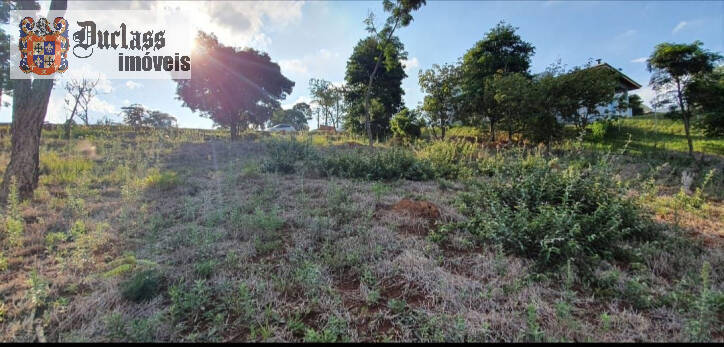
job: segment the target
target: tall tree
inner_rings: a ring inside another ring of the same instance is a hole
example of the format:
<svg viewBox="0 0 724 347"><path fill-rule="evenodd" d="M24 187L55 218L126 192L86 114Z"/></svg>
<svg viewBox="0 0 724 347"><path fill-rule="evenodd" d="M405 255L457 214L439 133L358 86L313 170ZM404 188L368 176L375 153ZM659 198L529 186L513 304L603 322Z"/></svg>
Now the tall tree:
<svg viewBox="0 0 724 347"><path fill-rule="evenodd" d="M519 73L527 75L535 49L533 45L522 40L516 32L516 28L503 22L499 22L496 26L487 33L483 39L479 41L469 50L464 55L462 61L462 90L466 108L471 117L470 122L480 124L483 118L487 118L490 126L491 136L491 141L495 140L495 125L500 116L490 112L495 108L489 103L496 103L492 95L486 95L486 90L491 93L491 80L497 72L503 75L510 73Z"/></svg>
<svg viewBox="0 0 724 347"><path fill-rule="evenodd" d="M444 139L446 134L446 130L461 112L461 102L460 98L461 92L460 85L461 69L457 66L446 64L442 66L434 64L431 69L419 72L418 81L422 91L428 94L424 97L422 108L429 120L428 124L432 127L439 127L441 131L441 138ZM437 136L433 131L433 136Z"/></svg>
<svg viewBox="0 0 724 347"><path fill-rule="evenodd" d="M369 76L376 70L379 60L377 59L382 53L378 36L370 36L360 41L354 49L352 54L347 63L345 78L347 89L345 96L345 102L348 106L345 122L345 127L355 132L362 133L369 131L366 135L376 137L383 137L389 134L389 119L400 110L403 104L402 99L404 92L401 86L403 78L407 77L401 61L407 57L404 47L397 37L392 37L387 45L385 66L375 72L376 76L375 83L369 87ZM375 108L374 112L370 112L371 99L375 99L382 105L382 110ZM364 119L364 123L359 121Z"/></svg>
<svg viewBox="0 0 724 347"><path fill-rule="evenodd" d="M702 74L711 73L715 63L721 59L721 55L703 49L701 40L688 44L662 43L657 45L647 61L647 69L653 73L649 84L656 90L673 89L678 104L681 117L683 121L689 149L689 154L693 159L693 144L690 133L690 125L692 116L690 104L686 98L685 91L695 76Z"/></svg>
<svg viewBox="0 0 724 347"><path fill-rule="evenodd" d="M365 92L364 97L365 126L369 141L369 146L373 147L373 139L372 122L370 108L370 100L373 96L373 84L383 59L385 56L385 68L390 71L398 61L394 55L395 47L390 45L393 41L395 31L400 27L405 27L409 25L413 19L411 13L426 4L426 0L397 0L393 2L392 0L383 0L383 6L385 11L390 13L383 28L378 31L374 23L374 17L371 13L365 21L369 33L376 37L377 48L379 52L375 59L374 67L369 74L369 78Z"/></svg>
<svg viewBox="0 0 724 347"><path fill-rule="evenodd" d="M64 125L65 131L65 138L70 139L71 126L73 123L76 115L83 120L85 125L89 125L88 114L88 106L92 99L97 93L96 88L100 80L99 79L93 80L85 78L79 79L72 79L66 82L65 87L67 94L65 99L66 109L69 114Z"/></svg>
<svg viewBox="0 0 724 347"><path fill-rule="evenodd" d="M199 32L196 43L196 47L191 56L193 67L193 76L189 79L177 80L177 96L183 101L183 105L194 111L200 111L202 116L211 118L215 123L230 129L232 139L238 138L238 131L251 125L260 127L270 119L273 111L280 108L280 101L292 92L294 83L281 74L279 65L271 61L269 55L250 48L238 49L221 44L214 35Z"/></svg>
<svg viewBox="0 0 724 347"><path fill-rule="evenodd" d="M21 199L30 197L38 184L39 172L39 150L40 138L50 96L54 83L53 79L19 79L13 81L13 106L11 132L11 150L10 161L5 171L2 184L0 188L0 200L6 200L12 178L14 178L19 195ZM64 12L67 8L67 0L53 0L50 4L50 10ZM33 1L19 1L17 8L21 10L38 10L37 3Z"/></svg>
<svg viewBox="0 0 724 347"><path fill-rule="evenodd" d="M330 118L332 118L332 110L335 104L335 92L332 83L323 79L312 78L309 82L309 86L310 92L313 98L313 102L317 104L324 118L324 125L328 125ZM318 118L318 126L321 124Z"/></svg>

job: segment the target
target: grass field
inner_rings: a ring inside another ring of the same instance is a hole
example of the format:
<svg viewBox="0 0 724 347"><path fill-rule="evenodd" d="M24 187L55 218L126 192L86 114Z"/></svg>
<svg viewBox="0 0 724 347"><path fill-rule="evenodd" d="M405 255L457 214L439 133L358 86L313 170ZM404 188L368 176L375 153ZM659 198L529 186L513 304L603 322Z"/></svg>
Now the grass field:
<svg viewBox="0 0 724 347"><path fill-rule="evenodd" d="M152 131L136 135L128 129L89 129L68 142L51 130L43 133L40 186L30 202L11 201L4 212L0 269L0 340L7 341L450 341L724 341L722 318L724 311L724 215L722 139L695 139L695 144L711 155L697 166L687 159L675 124L660 120L652 132L653 119L629 119L601 145L572 141L555 146L550 154L541 148L498 147L461 141L420 143L408 148L385 144L369 151L362 139L343 136L266 136L248 132L241 141L230 142L218 131ZM9 138L1 139L0 168L9 161ZM652 144L675 139L665 149Z"/></svg>
<svg viewBox="0 0 724 347"><path fill-rule="evenodd" d="M635 154L658 152L658 153L675 152L688 153L688 146L682 122L666 118L661 114L656 117L650 116L645 117L623 118L615 122L611 129L611 133L602 140L591 143L592 148L601 149L620 149L628 143L629 150ZM692 127L693 151L708 154L724 156L724 139L707 138L700 129Z"/></svg>

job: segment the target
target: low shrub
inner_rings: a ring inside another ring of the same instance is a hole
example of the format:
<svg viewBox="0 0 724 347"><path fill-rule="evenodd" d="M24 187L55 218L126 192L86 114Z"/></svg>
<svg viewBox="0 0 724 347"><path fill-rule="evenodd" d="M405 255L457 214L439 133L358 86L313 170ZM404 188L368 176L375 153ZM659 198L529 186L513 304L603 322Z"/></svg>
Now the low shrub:
<svg viewBox="0 0 724 347"><path fill-rule="evenodd" d="M589 269L601 260L626 260L631 241L653 239L657 235L653 224L632 198L626 197L623 188L614 181L606 163L582 167L559 168L555 160L547 160L540 156L531 156L509 161L494 171L490 179L473 184L470 191L460 194L458 203L461 212L470 218L456 226L474 234L479 240L502 244L509 252L534 259L540 271L557 270L570 260L580 269ZM449 227L444 230L455 230Z"/></svg>
<svg viewBox="0 0 724 347"><path fill-rule="evenodd" d="M287 174L294 173L299 169L298 161L312 161L319 156L308 142L303 142L292 140L271 139L267 143L268 158L262 164L262 170L266 172L271 172Z"/></svg>
<svg viewBox="0 0 724 347"><path fill-rule="evenodd" d="M474 173L475 163L478 153L478 149L475 144L465 141L435 141L430 144L423 147L417 150L417 154L420 159L428 163L436 177L448 178L452 179L462 177L469 177Z"/></svg>
<svg viewBox="0 0 724 347"><path fill-rule="evenodd" d="M360 178L370 180L380 180L405 179L417 181L430 179L435 177L430 166L416 158L412 152L399 148L386 150L379 149L374 151L360 150L337 152L323 158L321 165L323 173L328 176L334 176L346 178Z"/></svg>
<svg viewBox="0 0 724 347"><path fill-rule="evenodd" d="M128 280L120 284L122 296L127 299L135 302L139 302L151 299L157 295L159 291L163 277L157 270L145 270L137 273Z"/></svg>
<svg viewBox="0 0 724 347"><path fill-rule="evenodd" d="M179 177L175 172L171 171L167 171L161 172L156 169L152 169L148 176L144 180L144 185L147 187L155 187L163 191L169 190L179 185L180 181Z"/></svg>

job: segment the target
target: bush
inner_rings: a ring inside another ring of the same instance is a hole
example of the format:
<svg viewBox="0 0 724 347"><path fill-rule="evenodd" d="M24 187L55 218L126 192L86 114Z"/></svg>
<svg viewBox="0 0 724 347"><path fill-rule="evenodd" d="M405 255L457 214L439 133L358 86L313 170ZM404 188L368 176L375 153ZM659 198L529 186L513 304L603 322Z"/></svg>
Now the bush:
<svg viewBox="0 0 724 347"><path fill-rule="evenodd" d="M604 120L600 120L595 122L590 126L590 127L592 134L592 139L597 140L601 140L605 138L608 133L608 132L610 125L610 121Z"/></svg>
<svg viewBox="0 0 724 347"><path fill-rule="evenodd" d="M555 160L548 161L541 156L532 156L510 161L495 169L491 178L473 185L470 192L463 193L459 198L460 211L470 219L457 225L478 237L479 241L488 241L501 244L511 253L534 259L541 271L558 269L570 260L580 269L589 269L601 260L625 260L628 255L626 248L630 241L654 239L655 235L653 224L631 198L625 197L623 189L614 181L606 163L601 163L585 168L558 169Z"/></svg>
<svg viewBox="0 0 724 347"><path fill-rule="evenodd" d="M144 183L145 187L156 187L164 191L169 190L177 186L180 181L176 173L172 171L166 171L162 173L157 169L152 169L149 175L145 178Z"/></svg>
<svg viewBox="0 0 724 347"><path fill-rule="evenodd" d="M429 164L435 176L452 179L460 177L468 177L473 174L475 165L474 165L478 152L476 145L472 143L464 141L435 141L423 147L417 151L418 156Z"/></svg>
<svg viewBox="0 0 724 347"><path fill-rule="evenodd" d="M408 140L421 137L421 129L420 120L417 112L404 108L390 119L390 129L395 137Z"/></svg>
<svg viewBox="0 0 724 347"><path fill-rule="evenodd" d="M269 156L262 164L262 170L266 172L271 172L289 174L297 171L297 161L312 161L319 156L314 149L306 142L301 142L294 140L283 140L273 139L266 143Z"/></svg>
<svg viewBox="0 0 724 347"><path fill-rule="evenodd" d="M393 179L426 180L433 177L433 173L430 167L425 163L420 161L409 151L398 148L394 148L389 150L383 150L379 149L371 152L362 150L340 152L334 153L323 159L322 166L323 173L329 176L336 176L346 178L360 178L370 180L388 180Z"/></svg>
<svg viewBox="0 0 724 347"><path fill-rule="evenodd" d="M153 298L158 294L161 284L162 276L157 270L145 270L135 274L132 278L120 284L122 296L127 299L135 302L139 302Z"/></svg>

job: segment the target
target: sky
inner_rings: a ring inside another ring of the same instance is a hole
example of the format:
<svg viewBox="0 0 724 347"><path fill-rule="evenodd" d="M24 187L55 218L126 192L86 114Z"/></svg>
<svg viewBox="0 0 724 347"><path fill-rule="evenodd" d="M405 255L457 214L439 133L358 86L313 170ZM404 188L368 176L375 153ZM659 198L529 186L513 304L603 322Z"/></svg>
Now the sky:
<svg viewBox="0 0 724 347"><path fill-rule="evenodd" d="M397 32L409 56L405 64L408 77L403 81L404 101L407 107L416 107L424 98L417 81L418 72L435 64L455 63L498 22L504 21L518 28L518 34L536 47L530 71L537 73L558 60L568 67L584 65L589 59L600 59L621 70L644 87L632 93L641 95L647 105L653 97L645 61L657 43L665 42L689 43L699 39L707 50L724 53L724 1L442 1L428 0L426 6L413 13L414 22ZM189 1L116 2L112 8L145 9L157 6L178 6L193 13L195 19L188 24L193 28L215 33L226 46L250 47L267 52L285 76L295 82L293 92L281 103L285 109L300 101L309 102L309 78L320 78L336 83L343 82L346 62L358 41L368 35L363 22L369 12L375 13L379 26L385 17L381 0L371 1L230 1L193 2ZM175 92L176 83L171 80L135 80L102 78L100 91L90 106L91 122L106 117L120 122L120 107L137 102L151 109L164 111L177 117L179 127L212 128L213 122L183 107ZM52 92L46 122L59 123L64 121L68 112L64 109L65 90L58 83ZM108 9L89 1L70 1L68 11L81 8ZM0 111L0 122L11 122L11 109L4 105ZM93 67L76 66L71 60L71 68L89 72ZM316 120L312 120L309 128L316 128ZM44 10L49 2L40 2ZM3 102L10 101L5 95Z"/></svg>

